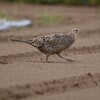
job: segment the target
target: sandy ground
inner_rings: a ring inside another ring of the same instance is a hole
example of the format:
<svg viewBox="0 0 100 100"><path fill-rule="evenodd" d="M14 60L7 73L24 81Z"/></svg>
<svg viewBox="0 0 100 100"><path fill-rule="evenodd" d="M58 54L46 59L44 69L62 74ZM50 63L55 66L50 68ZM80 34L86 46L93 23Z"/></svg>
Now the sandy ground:
<svg viewBox="0 0 100 100"><path fill-rule="evenodd" d="M35 25L35 22L32 27L19 29L15 29L8 31L4 32L0 32L0 100L56 100L54 99L61 100L100 100L100 8L69 7L61 6L44 6L30 5L26 5L18 4L20 5L12 4L14 5L0 3L0 10L2 10L14 16L14 17L19 19L24 18L29 18L34 22L38 17L41 13L42 11L46 11L51 14L62 14L65 16L65 20L63 23L55 25L48 26L42 25ZM27 44L7 41L9 40L6 39L12 35L14 36L31 37L36 35L49 33L54 32L67 32L72 31L70 30L74 28L79 28L80 32L80 33L77 39L73 45L69 49L62 52L63 55L67 57L75 60L75 62L68 62L62 59L57 57L57 55L53 55L48 59L52 62L50 63L46 63L45 60L45 55L40 52L35 48Z"/></svg>

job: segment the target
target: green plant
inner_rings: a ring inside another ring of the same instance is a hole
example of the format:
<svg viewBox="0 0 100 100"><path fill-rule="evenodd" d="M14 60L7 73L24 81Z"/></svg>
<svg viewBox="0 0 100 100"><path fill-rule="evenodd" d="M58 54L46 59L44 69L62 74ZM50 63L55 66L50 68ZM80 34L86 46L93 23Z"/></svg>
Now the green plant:
<svg viewBox="0 0 100 100"><path fill-rule="evenodd" d="M73 5L88 5L93 6L100 5L100 0L4 0L2 1L13 2L26 3L40 4L60 4Z"/></svg>
<svg viewBox="0 0 100 100"><path fill-rule="evenodd" d="M100 5L100 0L96 0L96 5Z"/></svg>
<svg viewBox="0 0 100 100"><path fill-rule="evenodd" d="M93 6L97 4L95 3L99 0L88 0L90 6Z"/></svg>
<svg viewBox="0 0 100 100"><path fill-rule="evenodd" d="M42 14L41 15L38 19L38 24L47 25L51 25L58 24L64 21L64 16L62 14L58 15L50 15L50 14L46 12Z"/></svg>
<svg viewBox="0 0 100 100"><path fill-rule="evenodd" d="M8 15L6 11L1 10L0 13L0 18L12 19L11 18L11 16L9 14Z"/></svg>

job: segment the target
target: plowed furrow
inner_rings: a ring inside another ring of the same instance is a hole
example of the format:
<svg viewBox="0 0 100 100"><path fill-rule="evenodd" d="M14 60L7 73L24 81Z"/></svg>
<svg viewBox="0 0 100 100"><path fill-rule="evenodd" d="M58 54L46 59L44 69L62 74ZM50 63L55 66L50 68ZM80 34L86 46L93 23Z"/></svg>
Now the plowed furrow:
<svg viewBox="0 0 100 100"><path fill-rule="evenodd" d="M70 91L74 91L82 89L89 88L93 87L98 86L100 85L100 73L90 74L92 73L86 73L88 74L77 76L75 76L67 78L60 79L56 80L48 81L44 81L40 83L28 84L22 86L16 85L18 86L11 87L7 89L2 89L1 87L0 92L0 100L19 100L24 99L30 97L36 97L48 94L48 95L53 94L60 93L64 93Z"/></svg>
<svg viewBox="0 0 100 100"><path fill-rule="evenodd" d="M34 57L36 60L36 57L40 57L43 56L40 52L35 51L23 53L8 55L0 56L0 64L5 64L12 63L16 61L24 61L25 59L29 60L27 59L32 58L34 61ZM76 47L69 49L65 51L64 52L65 55L69 53L70 54L79 54L77 55L82 54L86 54L99 53L100 51L100 45L96 45L89 47L90 46L84 47L80 47L76 48Z"/></svg>

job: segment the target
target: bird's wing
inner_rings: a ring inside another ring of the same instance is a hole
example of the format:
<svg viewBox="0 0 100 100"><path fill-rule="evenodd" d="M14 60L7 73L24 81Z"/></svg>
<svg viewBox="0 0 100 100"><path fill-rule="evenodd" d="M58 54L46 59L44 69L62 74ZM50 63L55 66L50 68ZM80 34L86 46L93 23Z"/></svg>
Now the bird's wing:
<svg viewBox="0 0 100 100"><path fill-rule="evenodd" d="M36 37L29 40L30 41L29 44L37 48L39 48L39 47L43 46L43 41L40 39L42 38Z"/></svg>
<svg viewBox="0 0 100 100"><path fill-rule="evenodd" d="M60 34L51 34L49 35L42 36L40 37L41 39L40 40L44 43L42 44L47 44L49 46L56 46L60 40L61 36Z"/></svg>
<svg viewBox="0 0 100 100"><path fill-rule="evenodd" d="M63 47L64 46L68 46L68 47L75 41L67 34L55 34L45 37L47 39L44 41L49 42L48 45L56 47L58 46Z"/></svg>

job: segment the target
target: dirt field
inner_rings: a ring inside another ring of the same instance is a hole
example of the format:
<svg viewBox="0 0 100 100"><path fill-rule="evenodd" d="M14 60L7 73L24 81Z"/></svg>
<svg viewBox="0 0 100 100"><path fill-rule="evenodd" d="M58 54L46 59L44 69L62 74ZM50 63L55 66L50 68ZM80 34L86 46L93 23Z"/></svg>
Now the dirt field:
<svg viewBox="0 0 100 100"><path fill-rule="evenodd" d="M14 5L8 4L4 4L0 3L0 10L2 10L13 16L16 19L26 18L30 18L33 22L33 26L28 28L14 29L4 32L0 32L0 100L100 100L100 8L90 8L76 7L54 6L42 6L32 5L12 4ZM59 56L55 55L50 56L49 61L50 59L51 63L46 63L45 60L45 55L40 52L35 48L27 44L7 41L9 40L6 39L12 35L14 36L31 37L36 35L49 33L49 34L53 32L67 32L72 31L70 30L74 28L78 28L80 30L80 34L75 42L69 49L62 52L63 55L76 61L74 62L68 62L62 59L61 59L57 57ZM46 11L47 12L51 15L62 14L64 15L64 22L56 24L50 25L42 25L36 24L35 20L39 17L42 11Z"/></svg>

